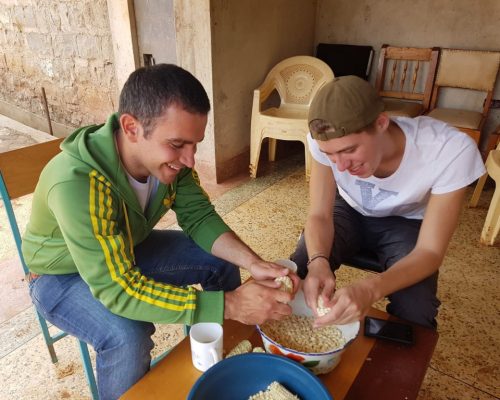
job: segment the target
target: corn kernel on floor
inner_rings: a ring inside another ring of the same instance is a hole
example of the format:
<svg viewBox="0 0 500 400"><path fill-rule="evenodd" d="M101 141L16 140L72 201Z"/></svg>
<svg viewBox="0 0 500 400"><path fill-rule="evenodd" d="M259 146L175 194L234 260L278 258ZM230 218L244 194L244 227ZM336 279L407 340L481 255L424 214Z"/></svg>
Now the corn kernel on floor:
<svg viewBox="0 0 500 400"><path fill-rule="evenodd" d="M498 290L499 284L500 246L488 247L480 245L478 240L494 188L490 185L482 195L478 208L470 209L464 207L458 227L441 270L439 281L439 293L442 304L438 317L440 338L419 395L418 399L440 400L463 399L491 400L500 398L500 331L497 326L500 304ZM0 399L90 399L82 369L76 341L72 338L66 338L56 344L58 364L51 363L31 307L19 265L15 262L15 250L9 237L3 208L0 212L0 256L2 304L0 308ZM265 167L257 180L251 180L242 176L222 185L208 185L207 189L221 215L248 244L264 257L271 260L286 257L293 251L296 239L303 225L307 206L307 189L303 169L303 154L298 153L290 158L279 158L275 165ZM35 132L0 116L0 151L48 139L43 133ZM183 339L182 329L178 326L158 325L154 339L156 344L153 356ZM338 274L339 285L345 285L363 277L367 272L342 266ZM22 227L29 213L29 198L24 198L14 204ZM175 217L167 214L159 227L175 226ZM385 302L379 302L377 306L383 308ZM468 188L468 200L473 191Z"/></svg>

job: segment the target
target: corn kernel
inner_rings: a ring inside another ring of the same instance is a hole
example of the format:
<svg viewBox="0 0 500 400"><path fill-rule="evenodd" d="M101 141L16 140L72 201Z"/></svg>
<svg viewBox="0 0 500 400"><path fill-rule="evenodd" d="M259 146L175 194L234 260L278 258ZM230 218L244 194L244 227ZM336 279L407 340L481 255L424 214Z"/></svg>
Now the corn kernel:
<svg viewBox="0 0 500 400"><path fill-rule="evenodd" d="M310 317L295 315L290 315L278 321L271 320L260 326L261 330L270 338L284 347L298 351L308 353L319 353L332 351L343 347L346 341L341 332L337 327L331 325L313 329L312 324L314 318Z"/></svg>
<svg viewBox="0 0 500 400"><path fill-rule="evenodd" d="M275 278L275 282L280 282L281 286L280 285L280 290L281 290L288 293L292 293L293 291L293 283L290 277L286 276L282 276L282 277Z"/></svg>
<svg viewBox="0 0 500 400"><path fill-rule="evenodd" d="M252 348L252 344L248 340L244 340L240 342L227 354L226 358L237 355L251 352Z"/></svg>
<svg viewBox="0 0 500 400"><path fill-rule="evenodd" d="M294 395L278 382L275 381L270 384L265 391L260 391L254 395L250 396L248 400L301 400L298 396Z"/></svg>
<svg viewBox="0 0 500 400"><path fill-rule="evenodd" d="M318 316L323 316L327 314L331 311L331 308L327 307L325 307L323 299L324 298L320 296L318 299L318 301L317 312Z"/></svg>

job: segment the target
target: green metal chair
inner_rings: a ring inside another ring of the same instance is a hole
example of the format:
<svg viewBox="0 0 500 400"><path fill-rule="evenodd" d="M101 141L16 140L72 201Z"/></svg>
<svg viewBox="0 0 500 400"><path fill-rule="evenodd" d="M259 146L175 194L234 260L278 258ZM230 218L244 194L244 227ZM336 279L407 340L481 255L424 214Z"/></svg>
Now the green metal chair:
<svg viewBox="0 0 500 400"><path fill-rule="evenodd" d="M60 151L59 147L61 140L60 139L0 154L0 193L8 218L10 227L13 234L19 258L25 274L29 273L21 251L21 237L12 205L11 200L32 193L35 187L42 169L48 161ZM97 387L87 344L80 340L78 342L85 374L93 400L98 400ZM66 336L66 332L60 331L52 336L49 331L47 322L35 308L37 318L52 361L55 364L58 360L54 347L54 343Z"/></svg>
<svg viewBox="0 0 500 400"><path fill-rule="evenodd" d="M50 141L11 151L0 153L0 195L4 204L20 261L25 274L29 273L21 251L21 236L11 201L22 196L33 193L42 170L49 160L59 153L62 139ZM78 340L84 371L91 395L93 400L99 399L94 373L87 343ZM53 364L58 361L54 347L54 343L66 336L66 332L60 331L54 335L50 334L47 322L35 308L36 315ZM151 366L152 368L171 351L171 348L152 361ZM185 335L189 335L189 326L185 325L184 330Z"/></svg>

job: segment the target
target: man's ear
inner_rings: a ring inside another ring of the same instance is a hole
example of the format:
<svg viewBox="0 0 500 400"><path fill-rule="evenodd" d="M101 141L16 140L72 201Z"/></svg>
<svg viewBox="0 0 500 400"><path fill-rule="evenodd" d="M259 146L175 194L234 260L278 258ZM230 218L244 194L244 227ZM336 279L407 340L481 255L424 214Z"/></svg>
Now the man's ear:
<svg viewBox="0 0 500 400"><path fill-rule="evenodd" d="M125 138L130 141L134 143L138 140L142 127L140 123L136 118L129 114L125 113L119 117L120 126Z"/></svg>
<svg viewBox="0 0 500 400"><path fill-rule="evenodd" d="M388 115L384 112L383 112L381 113L380 113L376 120L375 124L378 131L384 131L388 129L390 123L390 119Z"/></svg>

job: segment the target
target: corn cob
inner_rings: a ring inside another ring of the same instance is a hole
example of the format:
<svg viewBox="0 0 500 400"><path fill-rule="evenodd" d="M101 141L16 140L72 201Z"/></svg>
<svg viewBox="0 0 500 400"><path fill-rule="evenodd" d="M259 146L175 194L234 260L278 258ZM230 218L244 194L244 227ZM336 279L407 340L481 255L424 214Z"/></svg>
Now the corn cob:
<svg viewBox="0 0 500 400"><path fill-rule="evenodd" d="M265 353L265 350L261 347L254 347L252 351L252 352L257 353Z"/></svg>
<svg viewBox="0 0 500 400"><path fill-rule="evenodd" d="M227 354L226 358L237 355L242 354L248 353L252 351L252 345L249 340L244 340L240 342Z"/></svg>
<svg viewBox="0 0 500 400"><path fill-rule="evenodd" d="M290 277L286 276L282 276L282 277L275 278L275 282L280 282L281 286L280 285L280 290L281 290L288 293L292 293L293 291L293 283Z"/></svg>
<svg viewBox="0 0 500 400"><path fill-rule="evenodd" d="M260 391L254 395L250 396L248 400L300 400L298 396L294 395L283 386L279 383L275 381L270 384L265 391Z"/></svg>
<svg viewBox="0 0 500 400"><path fill-rule="evenodd" d="M327 314L331 311L331 308L327 307L325 307L323 299L324 298L320 296L318 299L317 313L319 317Z"/></svg>

